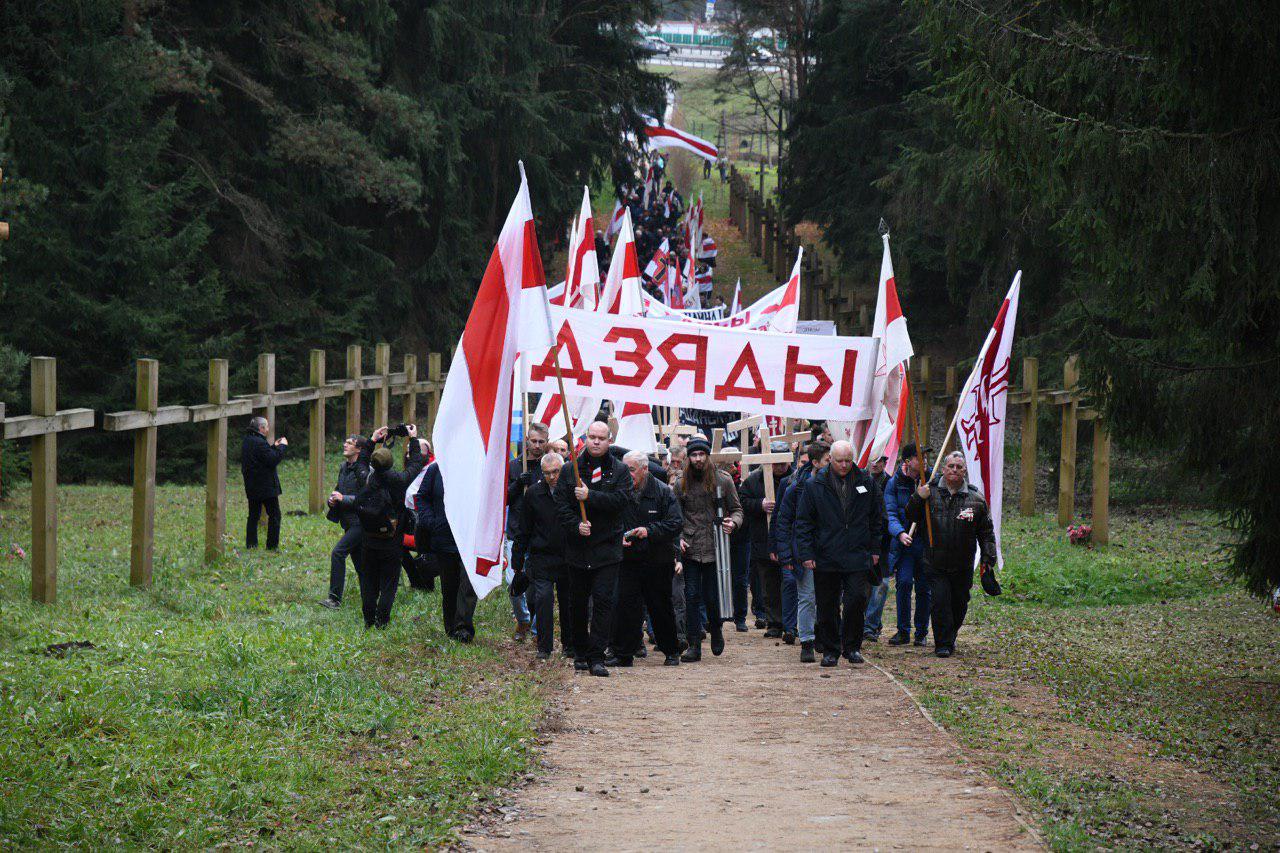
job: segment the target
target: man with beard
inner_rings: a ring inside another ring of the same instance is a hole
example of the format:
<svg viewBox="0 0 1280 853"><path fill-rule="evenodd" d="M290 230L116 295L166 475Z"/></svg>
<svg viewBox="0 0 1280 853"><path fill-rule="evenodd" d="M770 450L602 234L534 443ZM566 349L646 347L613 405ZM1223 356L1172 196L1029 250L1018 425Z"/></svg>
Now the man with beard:
<svg viewBox="0 0 1280 853"><path fill-rule="evenodd" d="M515 536L512 551L513 567L517 573L529 571L531 583L529 597L537 624L537 660L550 659L553 644L555 604L558 595L560 616L562 652L567 658L573 655L569 610L568 571L564 561L565 534L558 518L558 509L553 494L561 475L564 460L558 453L550 452L541 456L539 463L542 479L532 485L525 491L516 522L512 527Z"/></svg>
<svg viewBox="0 0 1280 853"><path fill-rule="evenodd" d="M783 624L781 602L781 571L776 552L770 549L770 518L775 509L775 500L767 499L764 478L769 475L774 481L774 494L778 495L781 482L790 471L790 463L777 462L770 465L762 465L750 474L743 483L740 496L749 533L751 573L758 579L759 604L766 629L765 638L777 638L783 635ZM787 453L790 449L786 443L775 440L769 450L775 453Z"/></svg>
<svg viewBox="0 0 1280 853"><path fill-rule="evenodd" d="M918 486L907 504L906 518L917 525L917 536L927 531L924 513L928 507L932 524L932 546L926 547L925 563L932 599L931 608L936 656L946 658L953 655L957 635L966 615L973 580L975 552L984 571L994 566L996 561L996 544L993 525L988 506L982 493L966 481L967 465L962 451L952 451L944 460L941 482L934 487L924 484Z"/></svg>
<svg viewBox="0 0 1280 853"><path fill-rule="evenodd" d="M604 664L606 648L611 638L615 588L622 555L623 518L628 507L634 500L631 476L626 466L609 452L611 438L608 424L597 421L588 427L585 439L585 451L577 460L577 476L563 472L554 492L559 520L566 533L565 556L569 569L575 669L606 678L610 673Z"/></svg>
<svg viewBox="0 0 1280 853"><path fill-rule="evenodd" d="M879 581L876 567L886 526L883 497L880 489L868 474L855 466L853 446L847 441L838 441L832 446L830 466L814 475L801 494L796 512L795 530L796 555L803 566L814 571L818 642L823 650L822 667L836 666L838 651L853 664L864 663L860 650L863 638L863 621L871 583Z"/></svg>
<svg viewBox="0 0 1280 853"><path fill-rule="evenodd" d="M728 535L742 524L743 513L731 476L712 465L709 458L710 445L703 436L694 436L687 445L686 463L676 491L683 517L680 547L683 558L688 648L680 659L685 662L701 661L704 609L710 631L712 653L717 656L723 653L724 645L716 565L715 527L718 523Z"/></svg>
<svg viewBox="0 0 1280 853"><path fill-rule="evenodd" d="M631 666L633 652L642 642L643 608L647 606L658 648L665 654L665 666L679 665L679 650L671 592L675 565L675 546L682 529L683 518L671 488L657 478L650 470L647 454L635 449L626 454L623 461L629 470L636 499L628 506L624 516L623 561L618 587L618 603L613 645L616 655L614 665Z"/></svg>

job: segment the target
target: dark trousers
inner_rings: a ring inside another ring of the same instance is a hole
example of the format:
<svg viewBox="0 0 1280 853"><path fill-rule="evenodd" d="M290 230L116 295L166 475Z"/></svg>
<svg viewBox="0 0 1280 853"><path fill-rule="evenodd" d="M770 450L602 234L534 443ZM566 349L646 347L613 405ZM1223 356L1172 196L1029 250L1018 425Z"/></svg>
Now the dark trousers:
<svg viewBox="0 0 1280 853"><path fill-rule="evenodd" d="M941 572L928 567L926 572L931 594L931 615L933 623L935 648L954 648L957 635L967 613L974 572L971 566L957 571Z"/></svg>
<svg viewBox="0 0 1280 853"><path fill-rule="evenodd" d="M642 627L644 619L644 608L648 610L658 648L666 655L679 654L674 608L671 593L674 564L656 565L624 561L619 573L617 609L612 647L619 658L631 658L642 643Z"/></svg>
<svg viewBox="0 0 1280 853"><path fill-rule="evenodd" d="M738 623L745 621L748 610L748 595L750 576L750 540L746 534L730 538L731 587L733 594L733 620Z"/></svg>
<svg viewBox="0 0 1280 853"><path fill-rule="evenodd" d="M700 643L704 635L704 615L711 614L707 626L713 636L720 636L721 632L720 606L716 567L713 562L702 562L686 559L683 564L687 637L689 644Z"/></svg>
<svg viewBox="0 0 1280 853"><path fill-rule="evenodd" d="M439 572L442 604L441 605L442 622L446 633L451 635L459 631L463 631L473 638L475 633L474 614L477 602L477 598L458 554L445 552L441 552L436 555Z"/></svg>
<svg viewBox="0 0 1280 853"><path fill-rule="evenodd" d="M363 554L357 573L359 580L363 616L366 627L385 627L388 623L398 588L401 568L401 547L371 549L367 540L364 545Z"/></svg>
<svg viewBox="0 0 1280 853"><path fill-rule="evenodd" d="M261 514L265 510L268 517L266 548L272 550L278 549L281 521L281 514L278 496L269 498L261 499L248 498L248 516L246 526L246 548L256 548L258 544L258 527Z"/></svg>
<svg viewBox="0 0 1280 853"><path fill-rule="evenodd" d="M594 664L603 662L613 629L614 597L618 580L619 564L588 569L578 568L569 568L572 635L576 660Z"/></svg>
<svg viewBox="0 0 1280 853"><path fill-rule="evenodd" d="M537 651L551 653L553 646L556 606L558 597L560 629L562 649L572 649L569 579L567 566L561 566L531 569L530 603L537 628Z"/></svg>
<svg viewBox="0 0 1280 853"><path fill-rule="evenodd" d="M848 654L861 648L863 635L865 611L869 592L868 576L866 572L844 573L818 570L814 572L814 582L816 605L815 639L826 654Z"/></svg>
<svg viewBox="0 0 1280 853"><path fill-rule="evenodd" d="M347 527L331 552L331 567L329 589L329 597L340 602L344 594L346 578L346 561L349 556L358 575L362 561L363 543L363 530L357 521Z"/></svg>
<svg viewBox="0 0 1280 853"><path fill-rule="evenodd" d="M766 554L761 557L753 553L752 558L752 573L757 582L759 593L756 601L758 614L765 620L767 627L779 629L783 628L782 609L782 586L781 567Z"/></svg>

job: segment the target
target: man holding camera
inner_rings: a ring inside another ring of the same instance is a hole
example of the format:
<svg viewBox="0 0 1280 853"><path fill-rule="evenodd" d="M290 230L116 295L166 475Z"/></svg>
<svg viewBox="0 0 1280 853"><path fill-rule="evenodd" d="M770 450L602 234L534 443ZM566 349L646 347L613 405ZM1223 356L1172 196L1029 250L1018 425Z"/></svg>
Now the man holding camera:
<svg viewBox="0 0 1280 853"><path fill-rule="evenodd" d="M354 504L363 533L363 551L360 565L357 571L360 582L363 615L366 627L386 627L399 585L404 537L403 511L406 490L422 469L425 460L415 426L411 424L404 428L407 436L404 469L398 472L392 470L393 456L389 447L382 445L388 434L388 427L379 427L360 455L367 458L370 470L367 482L355 498Z"/></svg>
<svg viewBox="0 0 1280 853"><path fill-rule="evenodd" d="M361 436L352 434L343 441L342 452L344 461L339 468L336 486L328 498L328 519L340 525L343 533L331 552L331 567L328 597L320 603L331 610L340 607L345 587L347 557L359 574L363 547L363 534L354 505L355 497L367 482L369 474L368 461L360 454L369 440Z"/></svg>
<svg viewBox="0 0 1280 853"><path fill-rule="evenodd" d="M261 514L266 511L268 519L266 549L277 550L279 543L281 516L278 497L283 493L276 468L286 453L288 442L283 436L272 443L267 440L268 423L265 417L256 416L251 419L242 441L241 456L241 470L248 506L248 515L246 527L246 548L253 549L258 545L258 527Z"/></svg>

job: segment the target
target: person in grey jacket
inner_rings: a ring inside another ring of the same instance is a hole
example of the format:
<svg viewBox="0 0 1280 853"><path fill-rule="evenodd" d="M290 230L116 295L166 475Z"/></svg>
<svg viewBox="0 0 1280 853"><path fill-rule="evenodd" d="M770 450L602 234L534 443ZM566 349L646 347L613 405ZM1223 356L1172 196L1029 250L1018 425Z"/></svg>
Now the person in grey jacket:
<svg viewBox="0 0 1280 853"><path fill-rule="evenodd" d="M328 518L341 526L343 533L331 552L331 568L328 597L321 602L322 606L334 609L340 607L346 583L346 561L349 556L358 574L360 569L363 539L363 533L354 505L355 497L364 486L369 477L369 467L361 452L368 440L362 436L350 435L344 441L342 449L344 461L339 468L336 486L328 498Z"/></svg>

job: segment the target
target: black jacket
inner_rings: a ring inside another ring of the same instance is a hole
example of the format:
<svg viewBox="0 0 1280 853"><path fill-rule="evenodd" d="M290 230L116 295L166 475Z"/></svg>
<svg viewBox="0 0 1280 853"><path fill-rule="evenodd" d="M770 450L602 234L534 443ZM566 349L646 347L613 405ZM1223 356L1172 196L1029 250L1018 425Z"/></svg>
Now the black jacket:
<svg viewBox="0 0 1280 853"><path fill-rule="evenodd" d="M756 468L743 482L739 490L739 498L743 508L746 528L750 537L751 553L751 560L766 560L770 552L770 540L769 517L762 507L765 496L764 470L772 465ZM775 478L775 512L779 509L783 482L787 476Z"/></svg>
<svg viewBox="0 0 1280 853"><path fill-rule="evenodd" d="M517 571L524 570L554 569L564 566L565 532L558 519L558 509L554 496L545 481L540 480L525 491L517 519L513 527L512 568Z"/></svg>
<svg viewBox="0 0 1280 853"><path fill-rule="evenodd" d="M996 545L993 525L987 503L979 490L969 484L953 495L940 481L932 486L928 503L932 518L932 548L926 548L926 559L931 570L950 573L973 569L976 549L981 550L981 562L994 567L996 560ZM924 501L913 491L906 508L905 515L908 520L917 524L916 541L925 541Z"/></svg>
<svg viewBox="0 0 1280 853"><path fill-rule="evenodd" d="M241 468L246 496L252 500L262 500L280 496L282 491L277 471L277 466L287 451L286 445L271 445L266 437L253 428L248 428L242 440L241 457Z"/></svg>
<svg viewBox="0 0 1280 853"><path fill-rule="evenodd" d="M458 550L445 513L443 480L437 462L433 462L427 469L417 495L418 523L416 532L418 536L423 536L429 541L416 543L419 551L429 551L433 553L444 553L457 554Z"/></svg>
<svg viewBox="0 0 1280 853"><path fill-rule="evenodd" d="M425 460L420 451L418 442L411 439L408 443L408 452L402 472L389 469L384 471L370 470L364 489L368 490L380 488L386 488L398 510L403 510L408 487L422 470ZM372 550L400 550L403 543L402 534L389 539L379 540L366 535L365 548ZM361 452L360 460L367 464L374 445L371 440ZM401 523L400 534L411 533L412 529L406 529L409 523L407 513L400 511Z"/></svg>
<svg viewBox="0 0 1280 853"><path fill-rule="evenodd" d="M650 474L641 490L635 494L636 500L630 503L624 513L624 532L640 527L648 528L648 538L634 540L623 548L624 562L631 564L669 566L674 564L679 537L683 526L683 517L677 500L671 487Z"/></svg>
<svg viewBox="0 0 1280 853"><path fill-rule="evenodd" d="M328 519L340 523L344 530L360 522L354 507L355 497L368 481L369 469L368 460L359 455L355 460L350 462L344 461L339 467L337 481L334 490L342 494L342 499L328 510Z"/></svg>
<svg viewBox="0 0 1280 853"><path fill-rule="evenodd" d="M592 523L592 534L584 539L577 529L581 519L579 505L574 493L576 482L572 471L562 471L555 493L560 523L566 534L566 562L572 568L591 569L621 563L622 555L623 515L629 504L635 501L630 473L625 465L610 453L598 459L584 453L578 457L578 469L589 490L586 506L587 519ZM599 477L592 480L598 469Z"/></svg>
<svg viewBox="0 0 1280 853"><path fill-rule="evenodd" d="M796 558L801 563L811 560L815 561L817 571L845 573L873 572L872 554L879 555L886 530L886 522L883 496L880 489L866 472L855 466L848 475L849 500L847 508L843 507L836 486L834 469L829 465L811 478L806 484L800 496L795 518L795 536Z"/></svg>
<svg viewBox="0 0 1280 853"><path fill-rule="evenodd" d="M516 532L516 526L520 513L522 501L527 489L537 482L541 482L543 478L540 459L533 459L529 461L528 476L524 476L524 464L522 456L518 456L509 461L508 472L507 504L508 512L506 530L507 538L514 539Z"/></svg>

